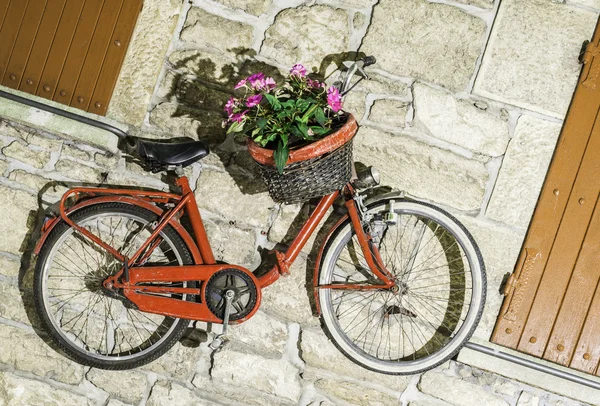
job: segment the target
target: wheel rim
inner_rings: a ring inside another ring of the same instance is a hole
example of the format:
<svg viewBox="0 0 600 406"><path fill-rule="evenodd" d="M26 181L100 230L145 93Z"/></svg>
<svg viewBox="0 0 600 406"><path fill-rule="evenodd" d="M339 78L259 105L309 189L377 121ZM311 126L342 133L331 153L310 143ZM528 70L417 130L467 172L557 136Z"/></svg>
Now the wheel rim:
<svg viewBox="0 0 600 406"><path fill-rule="evenodd" d="M399 215L397 228L387 230L379 246L382 258L387 267L397 278L398 292L383 291L358 291L331 289L321 289L320 296L325 322L334 339L347 354L368 368L395 373L412 372L434 366L452 354L472 332L482 303L480 274L473 267L479 267L475 250L462 230L449 220L437 213L437 218L422 217L424 206L405 204L402 209L395 209ZM325 259L321 283L377 283L366 263L356 238L348 224L334 239L337 245L329 260ZM371 212L382 209L380 205Z"/></svg>
<svg viewBox="0 0 600 406"><path fill-rule="evenodd" d="M113 295L102 288L102 280L120 269L121 265L109 254L90 243L72 228L70 228L59 237L46 258L42 272L42 300L49 320L56 332L76 350L88 356L101 361L129 360L143 356L162 344L178 326L179 319L141 312L135 309L126 298ZM134 253L150 234L149 222L141 217L127 213L107 213L89 216L78 223L126 255ZM163 241L146 260L147 265L171 265L182 264L181 256L168 236L161 232Z"/></svg>

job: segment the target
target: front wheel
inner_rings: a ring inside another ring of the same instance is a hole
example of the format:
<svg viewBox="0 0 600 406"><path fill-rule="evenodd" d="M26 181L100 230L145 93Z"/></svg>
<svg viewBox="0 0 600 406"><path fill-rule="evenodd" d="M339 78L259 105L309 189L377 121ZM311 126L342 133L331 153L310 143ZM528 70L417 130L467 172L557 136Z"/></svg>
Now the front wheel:
<svg viewBox="0 0 600 406"><path fill-rule="evenodd" d="M368 205L368 214L372 215L371 232L387 270L394 275L397 287L395 291L387 289L362 290L338 288L319 288L319 300L323 328L341 352L354 362L366 368L383 373L402 375L419 373L433 368L454 356L472 335L481 317L485 301L486 282L484 264L478 247L466 228L448 213L432 205L414 201L385 199ZM345 284L381 284L369 269L350 221L345 221L333 232L326 245L320 266L319 285ZM384 217L390 211L397 215Z"/></svg>

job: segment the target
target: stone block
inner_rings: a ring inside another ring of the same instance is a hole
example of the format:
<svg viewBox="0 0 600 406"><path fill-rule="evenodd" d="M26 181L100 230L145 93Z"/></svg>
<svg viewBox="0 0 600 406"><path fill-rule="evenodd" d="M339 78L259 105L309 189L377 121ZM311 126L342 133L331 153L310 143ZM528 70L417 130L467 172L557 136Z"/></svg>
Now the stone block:
<svg viewBox="0 0 600 406"><path fill-rule="evenodd" d="M257 16L263 14L268 11L272 4L274 0L250 0L242 2L235 0L216 0L217 2L222 4L228 7L236 9L240 9L247 13Z"/></svg>
<svg viewBox="0 0 600 406"><path fill-rule="evenodd" d="M263 290L261 309L270 314L276 315L280 318L296 322L304 326L319 326L318 318L313 316L312 301L312 285L307 286L307 272L310 272L310 277L312 278L313 267L307 267L307 262L300 256L292 266L289 275L280 277L275 283Z"/></svg>
<svg viewBox="0 0 600 406"><path fill-rule="evenodd" d="M473 102L466 100L457 100L449 93L418 83L414 87L415 126L428 132L434 137L468 149L474 152L492 156L500 156L505 152L509 139L508 125L507 121L476 107Z"/></svg>
<svg viewBox="0 0 600 406"><path fill-rule="evenodd" d="M58 202L62 196L68 189L65 183L36 175L17 169L18 170L11 171L9 175L9 179L28 187L41 197L44 208L46 203L50 203L50 204Z"/></svg>
<svg viewBox="0 0 600 406"><path fill-rule="evenodd" d="M381 0L374 8L372 21L360 50L368 55L377 55L377 67L399 76L409 76L435 83L455 91L460 91L466 89L475 70L475 65L484 45L486 28L484 21L465 12L456 7L420 0L410 0L399 2L392 0Z"/></svg>
<svg viewBox="0 0 600 406"><path fill-rule="evenodd" d="M134 371L109 371L92 368L84 377L97 387L111 394L116 396L129 403L136 404L142 400L146 392L147 378L144 374Z"/></svg>
<svg viewBox="0 0 600 406"><path fill-rule="evenodd" d="M251 48L253 40L253 28L249 25L227 19L207 12L198 7L192 7L189 11L184 25L180 35L181 40L194 43L203 47L210 47L226 51L235 51L240 52Z"/></svg>
<svg viewBox="0 0 600 406"><path fill-rule="evenodd" d="M372 71L368 68L365 68L370 78L367 80L362 80L353 90L350 94L355 91L358 91L368 93L372 93L378 96L393 96L405 98L410 97L410 88L405 82L394 80ZM373 66L377 68L377 64Z"/></svg>
<svg viewBox="0 0 600 406"><path fill-rule="evenodd" d="M539 406L540 402L540 398L531 394L526 392L522 392L520 395L516 404L516 406Z"/></svg>
<svg viewBox="0 0 600 406"><path fill-rule="evenodd" d="M397 128L404 128L405 126L406 116L409 104L405 102L391 99L379 99L374 102L371 108L369 116L369 120L375 123Z"/></svg>
<svg viewBox="0 0 600 406"><path fill-rule="evenodd" d="M176 406L201 405L211 406L220 404L199 398L193 391L178 383L167 381L157 381L152 388L150 395L146 403L147 406L161 406L165 405Z"/></svg>
<svg viewBox="0 0 600 406"><path fill-rule="evenodd" d="M98 165L111 169L117 166L119 162L120 158L118 155L107 153L96 153L94 156L94 160Z"/></svg>
<svg viewBox="0 0 600 406"><path fill-rule="evenodd" d="M4 214L0 218L0 230L4 230L4 236L0 241L0 251L4 251L19 255L22 246L29 231L30 226L29 221L31 212L37 212L38 208L37 200L34 196L22 191L10 189L4 186L0 186L0 211Z"/></svg>
<svg viewBox="0 0 600 406"><path fill-rule="evenodd" d="M239 179L235 179L228 172L224 172L211 170L204 170L197 183L196 195L196 199L200 208L204 209L216 214L223 216L225 220L238 222L242 225L257 226L265 229L270 215L270 210L275 204L266 192L251 195L246 193L240 188L244 186ZM254 182L261 182L257 180Z"/></svg>
<svg viewBox="0 0 600 406"><path fill-rule="evenodd" d="M0 296L2 299L0 302L0 317L12 320L26 324L31 324L24 306L24 300L18 288L4 282L0 282Z"/></svg>
<svg viewBox="0 0 600 406"><path fill-rule="evenodd" d="M476 243L481 251L487 275L487 296L483 314L474 336L487 341L490 337L503 301L504 297L499 291L504 277L507 273L512 273L525 235L525 231L517 231L513 229L477 219L464 215L458 215L458 219L473 236Z"/></svg>
<svg viewBox="0 0 600 406"><path fill-rule="evenodd" d="M229 331L232 339L248 345L261 352L280 355L284 353L288 337L288 333L287 326L280 321L267 315L263 311L258 311L251 319L241 324L231 327Z"/></svg>
<svg viewBox="0 0 600 406"><path fill-rule="evenodd" d="M440 372L430 371L423 375L419 384L419 389L424 393L446 401L453 405L462 406L477 406L481 405L492 406L506 406L510 405L500 396L488 392L481 386L464 381L458 378Z"/></svg>
<svg viewBox="0 0 600 406"><path fill-rule="evenodd" d="M182 381L188 381L194 375L199 355L198 342L191 345L184 345L179 341L166 353L153 362L142 367L142 369L173 378Z"/></svg>
<svg viewBox="0 0 600 406"><path fill-rule="evenodd" d="M213 380L230 385L240 386L250 388L293 401L298 401L302 392L300 381L299 372L291 363L283 359L273 359L251 354L247 354L236 350L229 346L214 354L214 362L211 375Z"/></svg>
<svg viewBox="0 0 600 406"><path fill-rule="evenodd" d="M412 379L410 376L402 376L386 375L370 371L354 363L347 358L338 350L321 329L317 328L311 328L301 330L301 356L307 366L320 369L338 375L341 380L345 376L365 381L383 386L399 393L404 391L408 386Z"/></svg>
<svg viewBox="0 0 600 406"><path fill-rule="evenodd" d="M11 366L18 370L30 372L38 376L47 378L72 385L76 385L82 380L83 374L83 367L55 351L34 332L6 325L3 325L0 329L0 362Z"/></svg>
<svg viewBox="0 0 600 406"><path fill-rule="evenodd" d="M65 389L58 389L46 383L17 376L7 372L0 372L0 403L4 406L42 405L52 406L76 405L87 406L92 406L97 403L83 396L72 393Z"/></svg>
<svg viewBox="0 0 600 406"><path fill-rule="evenodd" d="M319 392L329 397L333 396L333 399L339 399L353 405L364 406L397 406L401 403L399 399L402 391L401 389L396 396L392 396L389 392L398 390L398 388L389 387L387 391L374 389L374 388L361 385L355 381L348 381L340 379L336 379L324 374L316 374L311 371L307 371L303 376L304 379L312 383Z"/></svg>
<svg viewBox="0 0 600 406"><path fill-rule="evenodd" d="M266 31L265 38L261 50L261 54L283 65L291 66L297 63L303 64L310 72L315 68L319 69L325 57L329 55L348 51L349 37L348 15L346 11L324 5L314 5L287 9L280 12L277 16L273 25Z"/></svg>
<svg viewBox="0 0 600 406"><path fill-rule="evenodd" d="M561 124L529 116L524 115L519 118L514 135L509 144L500 171L486 214L489 218L517 227L526 228L530 221L553 154L559 133L561 128Z"/></svg>
<svg viewBox="0 0 600 406"><path fill-rule="evenodd" d="M63 155L67 155L71 157L79 160L88 161L90 160L90 155L89 153L74 146L70 145L64 145L62 149L62 153Z"/></svg>
<svg viewBox="0 0 600 406"><path fill-rule="evenodd" d="M478 210L482 202L489 175L485 166L482 162L465 158L448 151L422 143L404 135L394 135L369 128L363 127L354 140L354 159L368 166L373 165L381 172L381 184L408 191L410 194L464 210Z"/></svg>
<svg viewBox="0 0 600 406"><path fill-rule="evenodd" d="M243 229L238 226L231 225L227 222L219 221L214 222L206 219L204 223L210 244L217 261L221 261L250 268L253 264L257 265L258 253L255 246L255 242L256 238L254 230Z"/></svg>
<svg viewBox="0 0 600 406"><path fill-rule="evenodd" d="M199 139L212 145L222 143L225 139L225 132L221 124L224 117L220 112L196 109L174 103L162 103L154 108L151 112L149 119L150 123L156 126L161 130L174 136L179 136L190 137L194 139Z"/></svg>
<svg viewBox="0 0 600 406"><path fill-rule="evenodd" d="M19 272L21 264L17 261L5 256L0 256L0 273L1 275L14 278L19 276Z"/></svg>
<svg viewBox="0 0 600 406"><path fill-rule="evenodd" d="M221 113L226 102L231 97L231 93L217 90L198 81L192 78L181 76L178 81L174 85L173 96L178 102L194 108L204 109Z"/></svg>
<svg viewBox="0 0 600 406"><path fill-rule="evenodd" d="M2 152L5 156L10 157L25 163L39 169L43 168L50 160L50 153L43 151L32 150L28 148L19 141L14 141L9 145L3 148L2 147Z"/></svg>
<svg viewBox="0 0 600 406"><path fill-rule="evenodd" d="M7 161L1 160L0 161L0 175L4 175L4 174L7 170L9 166L9 164Z"/></svg>
<svg viewBox="0 0 600 406"><path fill-rule="evenodd" d="M569 5L570 4L587 6L593 8L600 9L600 0L568 0Z"/></svg>
<svg viewBox="0 0 600 406"><path fill-rule="evenodd" d="M456 2L477 7L486 9L490 9L493 8L494 2L494 0L455 0Z"/></svg>
<svg viewBox="0 0 600 406"><path fill-rule="evenodd" d="M501 3L475 85L474 92L479 95L563 119L569 105L581 67L578 61L578 56L583 39L590 39L598 17L595 13L546 0L533 0L529 1L509 0Z"/></svg>
<svg viewBox="0 0 600 406"><path fill-rule="evenodd" d="M174 69L185 74L190 74L195 76L201 80L222 84L229 84L234 85L231 81L231 79L238 69L239 62L232 54L224 53L213 53L201 50L184 50L171 53L168 60ZM169 93L170 89L165 89L160 94L164 98L165 90ZM177 74L171 72L172 76Z"/></svg>
<svg viewBox="0 0 600 406"><path fill-rule="evenodd" d="M108 109L107 117L139 127L143 121L155 87L158 76L162 67L166 52L174 32L182 5L181 1L175 0L145 0L140 14L137 21L135 30Z"/></svg>
<svg viewBox="0 0 600 406"><path fill-rule="evenodd" d="M66 159L60 159L55 166L56 170L68 178L79 181L88 183L97 184L102 181L102 175L100 170Z"/></svg>
<svg viewBox="0 0 600 406"><path fill-rule="evenodd" d="M346 96L345 97L343 103L343 110L353 115L359 124L360 124L365 115L366 109L366 100L367 94L363 92L359 91L353 91Z"/></svg>

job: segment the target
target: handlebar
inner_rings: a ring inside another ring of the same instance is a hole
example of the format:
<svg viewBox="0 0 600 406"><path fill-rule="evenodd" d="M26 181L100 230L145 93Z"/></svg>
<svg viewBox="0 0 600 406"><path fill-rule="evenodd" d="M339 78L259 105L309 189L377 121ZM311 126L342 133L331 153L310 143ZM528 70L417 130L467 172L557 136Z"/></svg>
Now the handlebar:
<svg viewBox="0 0 600 406"><path fill-rule="evenodd" d="M376 58L373 56L367 56L352 63L345 74L343 81L339 89L342 95L346 93L350 90L349 87L352 78L355 74L357 70L361 73L363 77L367 77L366 73L363 70L363 68L372 65L376 63Z"/></svg>

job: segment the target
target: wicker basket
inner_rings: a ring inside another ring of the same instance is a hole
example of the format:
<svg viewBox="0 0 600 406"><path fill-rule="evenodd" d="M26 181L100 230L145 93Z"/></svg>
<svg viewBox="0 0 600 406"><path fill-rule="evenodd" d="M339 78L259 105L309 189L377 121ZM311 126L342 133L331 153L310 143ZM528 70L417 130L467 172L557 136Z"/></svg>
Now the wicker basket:
<svg viewBox="0 0 600 406"><path fill-rule="evenodd" d="M273 151L261 147L249 139L248 145L250 153L257 164L262 178L266 184L270 195L274 201L288 204L301 202L312 198L324 196L342 188L350 180L352 172L352 139L357 129L357 124L354 118L350 115L345 125L339 130L316 142L299 149L291 151L282 175L274 165Z"/></svg>

